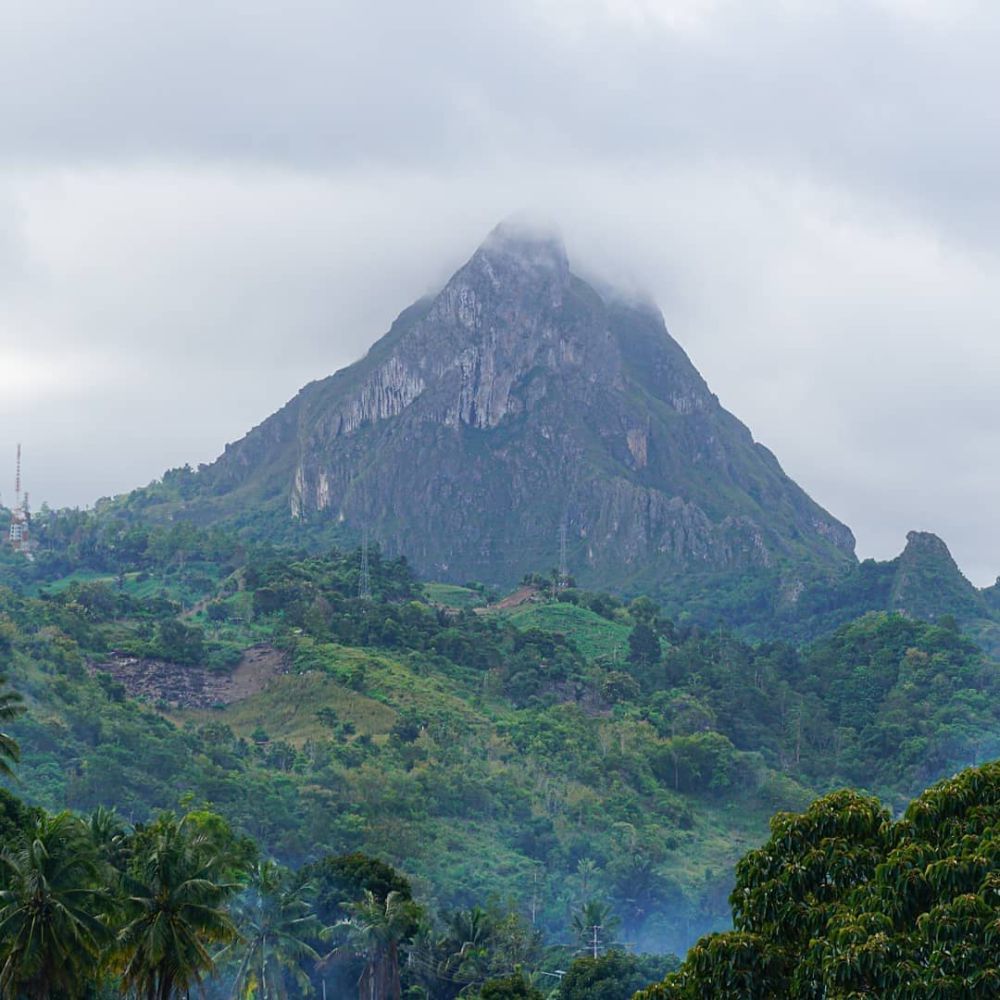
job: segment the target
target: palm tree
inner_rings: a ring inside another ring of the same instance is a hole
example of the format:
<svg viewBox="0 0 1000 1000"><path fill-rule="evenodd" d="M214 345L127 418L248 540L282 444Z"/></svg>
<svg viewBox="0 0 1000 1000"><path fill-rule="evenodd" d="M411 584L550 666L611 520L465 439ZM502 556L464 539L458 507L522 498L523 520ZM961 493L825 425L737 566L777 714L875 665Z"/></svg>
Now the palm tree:
<svg viewBox="0 0 1000 1000"><path fill-rule="evenodd" d="M456 980L465 983L480 983L489 977L491 955L489 946L495 930L493 919L488 912L477 906L468 910L454 912L447 920L446 946L449 951L444 970Z"/></svg>
<svg viewBox="0 0 1000 1000"><path fill-rule="evenodd" d="M589 897L594 883L599 873L599 868L596 862L591 858L586 857L579 859L576 869L576 879L578 882L580 893L584 900Z"/></svg>
<svg viewBox="0 0 1000 1000"><path fill-rule="evenodd" d="M126 826L115 809L101 805L90 815L89 826L91 839L100 862L106 865L111 876L119 876L126 866L129 850L129 838Z"/></svg>
<svg viewBox="0 0 1000 1000"><path fill-rule="evenodd" d="M599 950L609 948L613 942L613 935L620 922L608 903L592 899L584 904L582 908L574 914L572 921L572 931L580 947L580 951L591 954L596 958Z"/></svg>
<svg viewBox="0 0 1000 1000"><path fill-rule="evenodd" d="M5 995L22 995L43 1000L53 996L68 997L78 996L97 973L103 944L111 935L99 916L108 911L112 900L100 881L100 866L85 823L65 811L55 816L40 816L19 850L0 854L4 887L0 892L0 991Z"/></svg>
<svg viewBox="0 0 1000 1000"><path fill-rule="evenodd" d="M346 907L350 916L334 925L333 932L342 934L345 940L325 958L325 962L355 957L364 958L365 966L358 982L360 1000L400 1000L401 992L399 969L399 946L413 935L418 923L419 907L398 891L390 891L383 902L369 890L361 900Z"/></svg>
<svg viewBox="0 0 1000 1000"><path fill-rule="evenodd" d="M214 966L209 946L236 938L236 929L223 905L237 885L219 880L220 861L211 839L200 832L189 816L179 821L169 813L135 836L135 854L124 877L126 922L119 934L119 964L122 986L149 1000L168 1000L186 990Z"/></svg>
<svg viewBox="0 0 1000 1000"><path fill-rule="evenodd" d="M6 723L14 720L25 711L20 694L12 690L4 689L8 679L0 674L0 719L0 723ZM15 739L4 732L0 732L0 775L13 777L13 771L10 765L19 761L20 757L20 748Z"/></svg>
<svg viewBox="0 0 1000 1000"><path fill-rule="evenodd" d="M310 990L309 978L300 966L304 959L317 961L320 957L306 939L318 937L322 928L307 899L313 889L311 884L298 885L290 884L287 871L270 860L254 866L249 887L233 908L235 919L241 931L240 939L221 953L240 957L231 996L235 999L256 996L264 1000L285 1000L288 995L284 974L289 971L304 994Z"/></svg>

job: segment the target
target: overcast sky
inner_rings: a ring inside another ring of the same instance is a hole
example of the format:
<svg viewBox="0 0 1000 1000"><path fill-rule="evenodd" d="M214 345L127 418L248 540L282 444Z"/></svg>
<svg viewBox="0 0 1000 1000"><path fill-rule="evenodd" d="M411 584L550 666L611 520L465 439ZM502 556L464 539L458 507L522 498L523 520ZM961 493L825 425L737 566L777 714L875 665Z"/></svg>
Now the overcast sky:
<svg viewBox="0 0 1000 1000"><path fill-rule="evenodd" d="M0 491L12 498L14 442L25 443L25 479L35 502L77 505L148 482L170 466L210 460L310 381L357 359L411 300L443 283L497 221L514 212L541 214L561 226L575 267L648 292L715 392L814 498L855 530L861 557L897 555L910 528L943 536L968 576L982 586L1000 574L1000 100L1000 4L957 0L675 0L379 0L261 3L31 0L0 9Z"/></svg>

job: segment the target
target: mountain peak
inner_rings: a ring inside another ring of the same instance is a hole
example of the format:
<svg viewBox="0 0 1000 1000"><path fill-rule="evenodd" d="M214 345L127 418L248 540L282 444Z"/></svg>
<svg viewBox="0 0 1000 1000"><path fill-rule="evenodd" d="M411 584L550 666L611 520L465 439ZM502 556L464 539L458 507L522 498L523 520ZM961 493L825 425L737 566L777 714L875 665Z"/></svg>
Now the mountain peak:
<svg viewBox="0 0 1000 1000"><path fill-rule="evenodd" d="M212 503L238 513L248 504L267 505L274 515L313 523L318 531L368 532L389 554L405 553L422 571L443 579L512 583L531 570L553 564L564 536L568 568L580 580L613 586L800 563L833 568L854 560L851 532L805 495L735 417L724 411L682 349L669 335L659 311L606 296L571 271L563 241L553 227L515 217L499 224L438 294L407 309L362 361L310 386L206 469L203 480Z"/></svg>
<svg viewBox="0 0 1000 1000"><path fill-rule="evenodd" d="M909 555L937 556L948 560L953 561L949 550L945 542L938 536L932 532L920 531L908 531L906 538L907 545L904 550L904 556Z"/></svg>
<svg viewBox="0 0 1000 1000"><path fill-rule="evenodd" d="M498 224L486 237L476 254L492 258L501 258L518 263L527 268L551 268L567 274L569 267L565 244L557 228L553 225L520 217L511 217Z"/></svg>

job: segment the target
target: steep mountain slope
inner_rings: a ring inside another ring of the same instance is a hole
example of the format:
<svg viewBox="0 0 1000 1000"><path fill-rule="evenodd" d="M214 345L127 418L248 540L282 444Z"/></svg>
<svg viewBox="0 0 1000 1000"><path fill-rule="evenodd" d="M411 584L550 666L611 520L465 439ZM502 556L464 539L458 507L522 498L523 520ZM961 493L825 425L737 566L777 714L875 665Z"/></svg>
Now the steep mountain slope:
<svg viewBox="0 0 1000 1000"><path fill-rule="evenodd" d="M338 524L356 533L365 526L388 554L405 553L423 573L442 579L510 582L528 570L556 565L561 524L566 528L569 570L580 579L619 587L688 572L736 571L787 564L835 567L854 562L852 532L816 504L783 473L777 461L719 402L665 327L658 310L602 295L572 272L560 241L502 224L437 295L408 308L364 359L329 378L315 382L194 478L185 506L187 516L214 521L262 511L311 526Z"/></svg>

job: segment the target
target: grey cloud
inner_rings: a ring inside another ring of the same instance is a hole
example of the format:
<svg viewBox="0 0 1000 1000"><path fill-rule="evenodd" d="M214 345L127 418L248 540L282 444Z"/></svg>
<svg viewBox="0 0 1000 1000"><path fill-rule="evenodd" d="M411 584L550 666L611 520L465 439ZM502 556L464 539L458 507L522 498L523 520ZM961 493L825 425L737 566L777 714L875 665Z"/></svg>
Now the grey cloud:
<svg viewBox="0 0 1000 1000"><path fill-rule="evenodd" d="M0 110L7 158L40 160L146 158L245 160L320 169L336 165L394 163L438 169L525 153L543 160L640 158L674 154L745 159L878 187L887 198L906 197L912 207L942 221L945 212L977 217L983 200L996 210L993 182L999 159L996 49L1000 12L991 4L954 5L954 16L922 17L878 3L796 4L777 2L711 4L697 30L676 30L652 15L637 19L613 15L614 3L549 4L522 0L505 4L428 0L422 4L368 2L257 4L222 2L186 6L106 0L102 4L42 3L8 8L0 49Z"/></svg>

